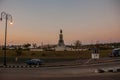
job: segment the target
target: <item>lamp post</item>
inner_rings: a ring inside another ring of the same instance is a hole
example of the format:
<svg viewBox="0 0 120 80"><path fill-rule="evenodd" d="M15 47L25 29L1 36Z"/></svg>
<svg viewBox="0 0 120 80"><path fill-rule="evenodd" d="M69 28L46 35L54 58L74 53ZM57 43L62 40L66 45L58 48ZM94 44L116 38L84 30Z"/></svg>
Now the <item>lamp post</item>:
<svg viewBox="0 0 120 80"><path fill-rule="evenodd" d="M6 62L6 48L7 36L7 26L8 20L10 20L10 24L12 24L12 16L9 14L5 12L3 12L2 11L0 20L3 21L1 20L5 19L5 36L4 49L4 61L3 65L6 66L7 65Z"/></svg>

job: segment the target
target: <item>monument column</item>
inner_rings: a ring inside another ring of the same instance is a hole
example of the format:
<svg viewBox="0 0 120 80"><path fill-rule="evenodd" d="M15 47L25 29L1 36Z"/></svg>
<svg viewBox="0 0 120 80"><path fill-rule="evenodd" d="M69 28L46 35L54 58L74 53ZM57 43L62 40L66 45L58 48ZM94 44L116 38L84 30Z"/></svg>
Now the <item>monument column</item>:
<svg viewBox="0 0 120 80"><path fill-rule="evenodd" d="M62 29L60 31L58 44L60 46L65 46L63 38Z"/></svg>
<svg viewBox="0 0 120 80"><path fill-rule="evenodd" d="M62 29L60 29L60 31L58 43L57 47L54 49L57 51L65 51L66 50L66 46L65 46L63 38Z"/></svg>

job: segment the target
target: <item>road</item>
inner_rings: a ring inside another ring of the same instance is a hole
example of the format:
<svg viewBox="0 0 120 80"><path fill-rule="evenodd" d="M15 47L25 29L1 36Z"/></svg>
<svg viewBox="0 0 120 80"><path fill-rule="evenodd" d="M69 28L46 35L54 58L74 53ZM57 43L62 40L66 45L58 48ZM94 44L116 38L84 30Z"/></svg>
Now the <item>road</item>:
<svg viewBox="0 0 120 80"><path fill-rule="evenodd" d="M120 78L120 74L119 73L115 74L117 73L108 73L104 74L97 74L91 75L87 76L89 75L79 76L64 76L60 77L59 75L59 77L55 75L55 77L45 77L47 76L43 77L45 76L42 77L38 75L34 76L32 75L23 75L19 76L13 75L15 76L11 75L13 76L9 75L6 75L6 78L2 76L0 76L0 80L119 80Z"/></svg>
<svg viewBox="0 0 120 80"><path fill-rule="evenodd" d="M61 79L66 80L118 80L120 79L120 75L119 71L118 73L95 73L94 71L99 68L107 68L116 67L120 67L120 61L118 62L112 62L100 64L83 65L74 66L54 67L48 67L32 68L0 68L0 80L23 80L21 79L28 80L63 80Z"/></svg>

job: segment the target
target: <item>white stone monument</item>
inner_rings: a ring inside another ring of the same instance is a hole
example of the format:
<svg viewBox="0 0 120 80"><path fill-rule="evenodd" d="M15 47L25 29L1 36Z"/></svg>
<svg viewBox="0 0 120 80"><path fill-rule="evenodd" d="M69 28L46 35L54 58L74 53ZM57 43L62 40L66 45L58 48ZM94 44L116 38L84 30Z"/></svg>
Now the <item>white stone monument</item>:
<svg viewBox="0 0 120 80"><path fill-rule="evenodd" d="M63 36L61 28L60 30L59 39L57 47L56 46L55 51L65 51L66 49L66 47L64 43Z"/></svg>

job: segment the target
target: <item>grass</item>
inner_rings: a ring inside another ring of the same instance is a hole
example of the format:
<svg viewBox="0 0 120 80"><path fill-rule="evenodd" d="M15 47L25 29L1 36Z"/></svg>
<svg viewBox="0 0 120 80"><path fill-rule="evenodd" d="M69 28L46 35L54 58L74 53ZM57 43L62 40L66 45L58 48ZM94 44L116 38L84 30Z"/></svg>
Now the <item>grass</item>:
<svg viewBox="0 0 120 80"><path fill-rule="evenodd" d="M68 60L68 61L72 60L81 59L91 58L91 54L92 52L88 50L89 51L41 51L43 52L39 51L33 51L23 50L21 56L19 56L18 63L20 63L32 58L38 58L42 59L46 62L55 62L64 61ZM7 62L15 62L16 52L15 50L7 50ZM108 57L110 52L113 50L100 50L100 57ZM4 54L3 50L0 50L0 63L3 62L3 52Z"/></svg>
<svg viewBox="0 0 120 80"><path fill-rule="evenodd" d="M22 51L22 53L20 57L33 58L89 58L90 56L90 51L41 51L43 52L39 51L29 51L26 50ZM10 57L15 57L16 56L16 52L13 50L7 50L7 56ZM2 57L4 52L2 51L0 51L0 57Z"/></svg>

